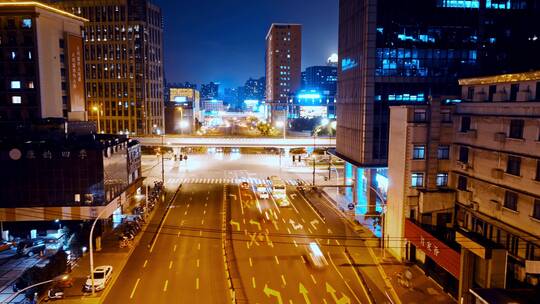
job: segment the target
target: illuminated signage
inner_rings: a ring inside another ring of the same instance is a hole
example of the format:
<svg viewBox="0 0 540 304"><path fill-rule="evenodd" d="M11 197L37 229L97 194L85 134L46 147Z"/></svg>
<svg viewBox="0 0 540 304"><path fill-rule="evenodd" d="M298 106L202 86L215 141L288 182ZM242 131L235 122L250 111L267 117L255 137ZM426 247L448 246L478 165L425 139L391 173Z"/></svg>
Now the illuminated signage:
<svg viewBox="0 0 540 304"><path fill-rule="evenodd" d="M299 94L298 97L300 99L320 99L321 97L321 95L317 93L307 93L303 94Z"/></svg>
<svg viewBox="0 0 540 304"><path fill-rule="evenodd" d="M325 106L300 106L300 117L306 118L321 117L326 117L327 115L327 107Z"/></svg>
<svg viewBox="0 0 540 304"><path fill-rule="evenodd" d="M82 57L83 53L82 49L83 45L82 38L78 36L67 34L67 50L68 54L67 59L69 67L68 71L69 87L70 109L73 112L84 111L85 107L84 81Z"/></svg>
<svg viewBox="0 0 540 304"><path fill-rule="evenodd" d="M187 97L185 96L175 96L174 98L174 102L178 103L185 102L187 101Z"/></svg>
<svg viewBox="0 0 540 304"><path fill-rule="evenodd" d="M342 71L346 71L347 70L352 69L358 66L358 63L353 59L347 58L343 58L341 62L341 67Z"/></svg>

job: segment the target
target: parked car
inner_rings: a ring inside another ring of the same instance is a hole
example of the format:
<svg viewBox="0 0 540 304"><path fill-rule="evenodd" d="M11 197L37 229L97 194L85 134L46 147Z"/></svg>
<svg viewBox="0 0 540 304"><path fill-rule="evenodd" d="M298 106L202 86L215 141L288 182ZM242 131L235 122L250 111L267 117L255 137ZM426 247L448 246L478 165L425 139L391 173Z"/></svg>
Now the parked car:
<svg viewBox="0 0 540 304"><path fill-rule="evenodd" d="M34 254L38 254L45 251L46 247L45 242L42 240L23 240L17 244L17 253L21 256L33 256Z"/></svg>
<svg viewBox="0 0 540 304"><path fill-rule="evenodd" d="M8 242L0 242L0 252L7 250L8 250L12 247L12 243Z"/></svg>
<svg viewBox="0 0 540 304"><path fill-rule="evenodd" d="M99 291L103 290L112 278L113 267L109 265L102 265L104 266L99 266L94 269L94 287L95 291ZM88 292L92 291L92 280L90 276L88 276L86 282L84 286L84 291Z"/></svg>

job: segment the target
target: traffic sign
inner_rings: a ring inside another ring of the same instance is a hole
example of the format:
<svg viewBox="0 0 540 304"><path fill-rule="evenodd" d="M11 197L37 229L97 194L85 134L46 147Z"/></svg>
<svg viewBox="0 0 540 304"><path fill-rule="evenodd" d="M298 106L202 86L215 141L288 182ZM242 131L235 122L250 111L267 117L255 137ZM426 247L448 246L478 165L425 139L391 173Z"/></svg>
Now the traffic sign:
<svg viewBox="0 0 540 304"><path fill-rule="evenodd" d="M350 210L354 210L355 205L353 203L349 203L348 205L348 209Z"/></svg>

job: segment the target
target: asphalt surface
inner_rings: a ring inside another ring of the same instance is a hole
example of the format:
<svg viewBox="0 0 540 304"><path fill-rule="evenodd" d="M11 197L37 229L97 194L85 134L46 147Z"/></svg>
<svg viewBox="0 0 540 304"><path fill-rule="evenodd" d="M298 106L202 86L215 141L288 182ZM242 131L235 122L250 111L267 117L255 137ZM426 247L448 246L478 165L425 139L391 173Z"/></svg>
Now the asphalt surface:
<svg viewBox="0 0 540 304"><path fill-rule="evenodd" d="M120 303L127 300L133 303L226 303L226 286L223 259L220 253L221 235L221 218L220 213L223 194L223 185L199 185L193 184L183 186L170 208L161 227L157 227L158 233L154 243L141 243L135 251L106 299L105 303Z"/></svg>
<svg viewBox="0 0 540 304"><path fill-rule="evenodd" d="M238 179L263 180L270 175L281 175L286 182L295 178L294 174L279 169L279 161L276 155L230 155L217 154L190 157L188 169L166 161L166 185L184 182L167 215L162 226L150 227L149 231L158 233L154 246L147 247L149 242L141 242L132 255L123 271L106 298L106 303L230 303L228 286L222 250L222 210L225 193L230 207L230 221L226 227L232 231L232 245L228 250L230 269L235 269L232 281L240 303L386 303L383 287L377 285L375 278L377 274L358 270L363 267L375 265L364 244L339 215L316 195L299 193L289 182L287 195L291 205L287 207L278 207L274 199L258 199L254 190L255 184L251 183L251 189L239 189ZM309 242L315 242L324 255L327 265L317 269L309 257ZM160 168L151 164L156 159L147 157L148 177L159 180ZM350 258L352 253L359 255L365 265L354 264Z"/></svg>

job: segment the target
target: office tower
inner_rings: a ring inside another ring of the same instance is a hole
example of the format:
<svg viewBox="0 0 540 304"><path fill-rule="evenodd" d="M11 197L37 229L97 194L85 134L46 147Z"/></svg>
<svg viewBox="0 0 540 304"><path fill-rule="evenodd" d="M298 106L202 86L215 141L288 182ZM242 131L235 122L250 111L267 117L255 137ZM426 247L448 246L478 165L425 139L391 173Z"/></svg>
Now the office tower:
<svg viewBox="0 0 540 304"><path fill-rule="evenodd" d="M525 71L540 68L540 41L536 25L540 17L539 0L488 1L468 0L464 1L442 0L399 1L394 0L339 0L339 61L338 78L336 155L346 161L346 181L353 186L351 193L353 201L357 204L364 204L366 191L368 196L366 206L374 206L379 203L372 190L365 190L363 180L367 180L372 189L379 187L373 183L377 176L371 168L382 170L387 166L389 105L398 104L425 104L429 95L459 94L458 78ZM375 213L375 209L368 208L368 213Z"/></svg>
<svg viewBox="0 0 540 304"><path fill-rule="evenodd" d="M84 72L83 53L81 31L85 19L37 2L2 2L0 6L0 122L30 121L45 118L65 118L71 120L83 121L87 119L85 109Z"/></svg>
<svg viewBox="0 0 540 304"><path fill-rule="evenodd" d="M210 100L213 99L217 99L219 94L219 83L211 82L210 83L201 85L201 91L200 89L201 97L202 99L206 99Z"/></svg>
<svg viewBox="0 0 540 304"><path fill-rule="evenodd" d="M50 1L54 5L74 14L90 20L85 24L84 34L86 90L87 96L86 101L90 119L97 121L99 131L107 133L142 134L153 134L164 129L163 55L163 31L161 9L147 0L121 0L93 1L67 0L65 1Z"/></svg>
<svg viewBox="0 0 540 304"><path fill-rule="evenodd" d="M297 24L272 24L266 36L266 98L271 107L272 116L272 120L283 120L286 116L287 107L286 106L289 94L296 91L301 86L301 60L302 42L301 25Z"/></svg>
<svg viewBox="0 0 540 304"><path fill-rule="evenodd" d="M246 81L244 86L245 90L245 98L248 99L262 101L264 100L265 94L266 82L265 77L263 77L256 79L250 78Z"/></svg>
<svg viewBox="0 0 540 304"><path fill-rule="evenodd" d="M334 96L336 94L337 86L337 66L313 66L305 69L305 83L303 86L304 89L311 89L318 90L325 93L326 95L330 95Z"/></svg>
<svg viewBox="0 0 540 304"><path fill-rule="evenodd" d="M168 95L171 98L166 102L165 115L165 132L168 134L189 134L197 130L202 122L201 121L200 94L197 90L190 88L186 88L170 87Z"/></svg>

